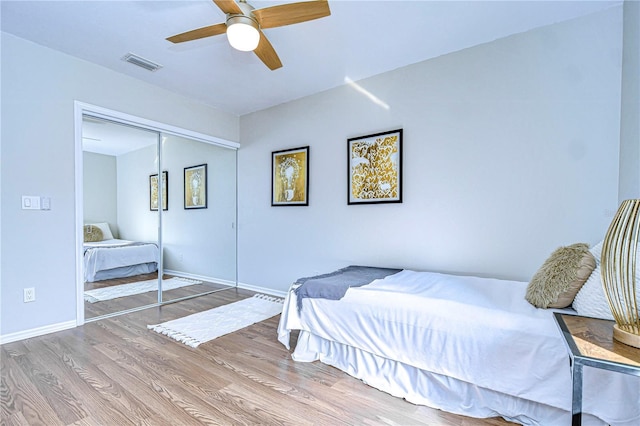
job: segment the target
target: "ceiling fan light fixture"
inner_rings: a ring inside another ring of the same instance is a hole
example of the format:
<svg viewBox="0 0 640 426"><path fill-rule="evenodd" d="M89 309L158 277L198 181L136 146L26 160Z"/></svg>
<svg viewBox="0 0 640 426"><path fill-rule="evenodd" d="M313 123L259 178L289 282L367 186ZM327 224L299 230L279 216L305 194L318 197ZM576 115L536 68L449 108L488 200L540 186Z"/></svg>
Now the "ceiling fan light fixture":
<svg viewBox="0 0 640 426"><path fill-rule="evenodd" d="M237 50L246 51L253 51L258 58L272 71L282 67L282 63L277 53L266 36L262 31L266 29L281 27L321 18L331 15L327 0L301 1L264 7L260 9L256 9L244 0L212 0L215 4L225 15L226 21L178 34L167 38L168 42L179 43L219 35L226 33L230 45Z"/></svg>
<svg viewBox="0 0 640 426"><path fill-rule="evenodd" d="M227 38L232 47L241 51L252 51L256 49L260 40L260 33L258 29L258 24L252 19L246 16L232 16L227 19Z"/></svg>

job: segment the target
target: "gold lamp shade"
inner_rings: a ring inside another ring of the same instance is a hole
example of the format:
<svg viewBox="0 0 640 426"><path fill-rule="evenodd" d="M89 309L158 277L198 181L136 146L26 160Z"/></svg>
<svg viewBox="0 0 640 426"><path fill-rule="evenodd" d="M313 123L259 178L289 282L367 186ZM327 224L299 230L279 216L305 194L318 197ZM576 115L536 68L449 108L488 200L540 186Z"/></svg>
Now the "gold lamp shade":
<svg viewBox="0 0 640 426"><path fill-rule="evenodd" d="M638 258L638 247L640 228L640 199L630 199L622 202L605 236L602 248L601 265L602 280L604 291L609 303L615 322L613 333L614 339L640 349L640 322L639 301L640 291L636 267Z"/></svg>

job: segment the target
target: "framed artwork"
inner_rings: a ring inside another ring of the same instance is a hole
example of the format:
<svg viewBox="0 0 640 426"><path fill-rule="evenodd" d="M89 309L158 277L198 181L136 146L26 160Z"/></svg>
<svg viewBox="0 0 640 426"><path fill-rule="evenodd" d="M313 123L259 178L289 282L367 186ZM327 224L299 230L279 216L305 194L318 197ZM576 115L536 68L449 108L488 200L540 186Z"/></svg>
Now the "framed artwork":
<svg viewBox="0 0 640 426"><path fill-rule="evenodd" d="M158 198L159 193L158 178L158 174L153 174L149 176L150 182L150 211L158 211ZM162 210L164 211L168 210L168 172L163 170L162 175Z"/></svg>
<svg viewBox="0 0 640 426"><path fill-rule="evenodd" d="M272 206L308 206L309 186L309 146L297 148L272 152Z"/></svg>
<svg viewBox="0 0 640 426"><path fill-rule="evenodd" d="M200 165L184 168L184 209L198 209L207 208L207 164Z"/></svg>
<svg viewBox="0 0 640 426"><path fill-rule="evenodd" d="M352 138L348 139L348 204L387 203L402 203L402 128L391 131Z"/></svg>

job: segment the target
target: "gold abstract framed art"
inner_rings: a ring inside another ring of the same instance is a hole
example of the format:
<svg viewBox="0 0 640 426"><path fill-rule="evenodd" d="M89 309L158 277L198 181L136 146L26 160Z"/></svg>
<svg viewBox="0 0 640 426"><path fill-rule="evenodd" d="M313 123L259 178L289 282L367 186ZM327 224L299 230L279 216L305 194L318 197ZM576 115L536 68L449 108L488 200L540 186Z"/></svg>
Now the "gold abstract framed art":
<svg viewBox="0 0 640 426"><path fill-rule="evenodd" d="M207 208L207 163L195 166L184 168L184 209L202 209Z"/></svg>
<svg viewBox="0 0 640 426"><path fill-rule="evenodd" d="M402 203L402 128L390 131L357 137L348 139L348 204L395 203Z"/></svg>
<svg viewBox="0 0 640 426"><path fill-rule="evenodd" d="M158 209L159 197L158 174L153 174L149 176L150 182L150 211L157 211ZM168 210L168 172L163 170L162 175L162 210L164 211Z"/></svg>
<svg viewBox="0 0 640 426"><path fill-rule="evenodd" d="M309 146L272 152L272 206L308 206L309 202Z"/></svg>

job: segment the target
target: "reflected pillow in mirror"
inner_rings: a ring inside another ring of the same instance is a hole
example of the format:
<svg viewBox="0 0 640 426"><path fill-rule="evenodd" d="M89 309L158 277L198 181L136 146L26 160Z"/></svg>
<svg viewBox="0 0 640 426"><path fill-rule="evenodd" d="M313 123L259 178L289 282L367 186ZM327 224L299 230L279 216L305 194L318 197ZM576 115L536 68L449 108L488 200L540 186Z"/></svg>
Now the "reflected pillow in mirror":
<svg viewBox="0 0 640 426"><path fill-rule="evenodd" d="M84 225L84 242L98 242L103 240L104 236L102 231L99 227L92 225Z"/></svg>

